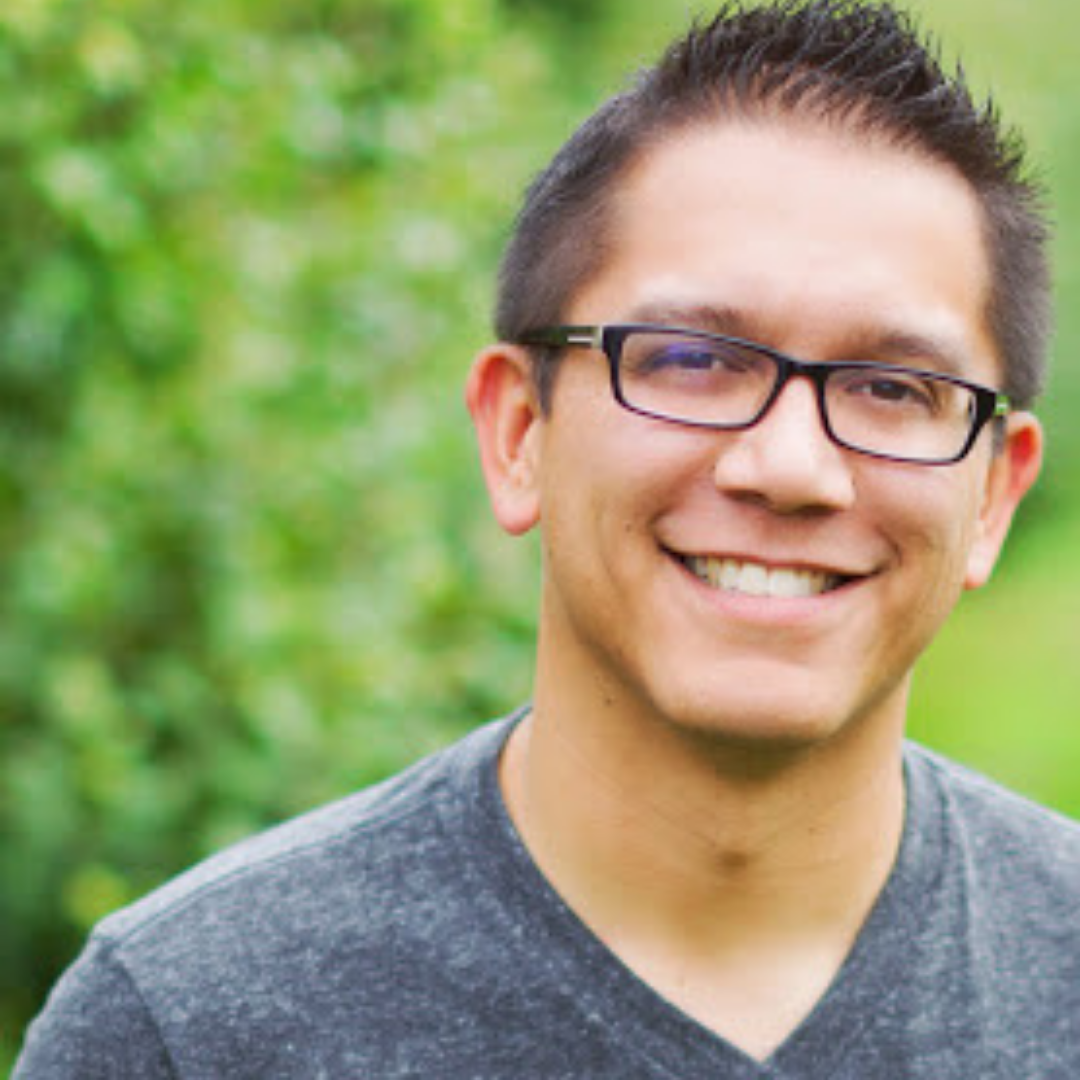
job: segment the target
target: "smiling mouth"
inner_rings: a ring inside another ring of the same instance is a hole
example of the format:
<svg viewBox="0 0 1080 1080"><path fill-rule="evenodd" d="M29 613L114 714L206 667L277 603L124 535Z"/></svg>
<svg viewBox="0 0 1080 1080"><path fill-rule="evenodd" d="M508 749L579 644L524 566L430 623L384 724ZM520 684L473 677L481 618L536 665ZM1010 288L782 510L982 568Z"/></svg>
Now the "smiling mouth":
<svg viewBox="0 0 1080 1080"><path fill-rule="evenodd" d="M769 567L760 563L708 556L675 556L702 583L720 591L749 596L787 599L812 597L833 591L852 579L832 572L786 567Z"/></svg>

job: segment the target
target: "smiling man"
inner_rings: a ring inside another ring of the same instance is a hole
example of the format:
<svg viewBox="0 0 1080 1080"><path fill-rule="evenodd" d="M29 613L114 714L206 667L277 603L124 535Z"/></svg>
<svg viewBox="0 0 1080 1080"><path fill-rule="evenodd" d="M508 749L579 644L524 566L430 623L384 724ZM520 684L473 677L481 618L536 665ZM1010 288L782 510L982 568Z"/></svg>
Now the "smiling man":
<svg viewBox="0 0 1080 1080"><path fill-rule="evenodd" d="M500 341L478 356L466 389L495 516L510 534L540 530L544 565L534 703L388 783L232 850L101 926L33 1029L17 1077L140 1077L769 1078L1031 1080L1080 1076L1080 830L903 739L912 668L964 591L984 585L1042 457L1041 427L1028 409L1041 382L1049 318L1044 223L1014 142L925 49L905 18L884 5L822 1L727 9L680 41L578 131L531 187L504 260L497 322Z"/></svg>

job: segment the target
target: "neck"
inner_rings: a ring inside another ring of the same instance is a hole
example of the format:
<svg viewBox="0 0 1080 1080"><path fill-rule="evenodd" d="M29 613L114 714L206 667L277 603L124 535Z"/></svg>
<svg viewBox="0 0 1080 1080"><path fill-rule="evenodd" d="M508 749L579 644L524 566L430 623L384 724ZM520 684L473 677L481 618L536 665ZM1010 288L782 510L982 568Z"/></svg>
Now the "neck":
<svg viewBox="0 0 1080 1080"><path fill-rule="evenodd" d="M724 746L670 727L644 731L614 710L568 711L538 693L535 710L514 733L504 757L501 777L509 811L541 871L586 925L638 974L693 1016L765 1057L810 1009L840 968L894 864L904 820L899 724L866 723L818 748L786 751ZM773 975L759 986L763 969Z"/></svg>
<svg viewBox="0 0 1080 1080"><path fill-rule="evenodd" d="M665 900L681 908L698 900L715 912L717 896L767 886L779 899L789 887L805 906L808 878L843 896L878 892L895 858L904 815L899 739L864 733L809 750L769 750L709 745L706 738L674 732L666 740L618 737L618 716L596 726L542 711L539 705L512 738L503 764L503 783L510 811L541 865L558 876L616 882L638 873L649 880L648 908L657 913ZM620 909L626 911L627 892L617 887Z"/></svg>

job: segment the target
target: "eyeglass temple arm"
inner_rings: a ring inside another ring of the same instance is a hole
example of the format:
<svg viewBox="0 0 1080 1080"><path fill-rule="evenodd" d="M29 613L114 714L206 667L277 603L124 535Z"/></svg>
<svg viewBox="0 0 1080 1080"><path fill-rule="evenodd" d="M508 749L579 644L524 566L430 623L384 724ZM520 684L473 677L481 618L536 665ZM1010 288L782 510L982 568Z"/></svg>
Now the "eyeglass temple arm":
<svg viewBox="0 0 1080 1080"><path fill-rule="evenodd" d="M598 347L602 345L604 328L600 326L573 325L545 328L528 331L520 336L519 342L523 344L555 347L576 346Z"/></svg>

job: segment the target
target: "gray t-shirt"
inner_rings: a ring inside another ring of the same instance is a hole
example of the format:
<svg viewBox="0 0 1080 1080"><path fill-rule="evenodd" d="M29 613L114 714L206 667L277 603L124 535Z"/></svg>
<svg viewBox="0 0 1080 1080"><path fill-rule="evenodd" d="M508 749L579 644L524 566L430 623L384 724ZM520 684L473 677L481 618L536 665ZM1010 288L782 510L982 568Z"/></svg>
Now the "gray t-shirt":
<svg viewBox="0 0 1080 1080"><path fill-rule="evenodd" d="M923 1077L938 1080L1078 1080L1080 1063L1080 829L913 745L905 748L909 814L896 867L845 965L817 1008L765 1065L756 1062L682 1013L632 974L565 906L533 865L506 813L496 781L496 760L511 722L487 726L391 781L284 825L214 858L132 907L103 921L31 1030L15 1076L18 1080L207 1078L436 1078L452 1080L611 1080L715 1077L736 1080L867 1080Z"/></svg>

